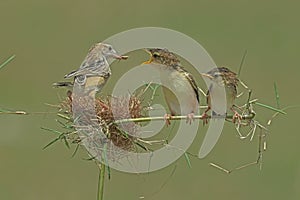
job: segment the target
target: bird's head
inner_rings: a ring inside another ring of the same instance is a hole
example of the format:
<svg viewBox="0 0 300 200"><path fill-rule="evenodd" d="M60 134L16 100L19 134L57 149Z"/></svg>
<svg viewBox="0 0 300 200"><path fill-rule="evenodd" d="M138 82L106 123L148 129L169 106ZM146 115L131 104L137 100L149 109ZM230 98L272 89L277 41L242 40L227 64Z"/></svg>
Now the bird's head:
<svg viewBox="0 0 300 200"><path fill-rule="evenodd" d="M228 69L229 68L223 67L218 67L214 68L206 73L201 73L202 76L208 78L212 81L219 83L224 83L225 85L232 84L237 85L239 80L238 81L237 74Z"/></svg>
<svg viewBox="0 0 300 200"><path fill-rule="evenodd" d="M119 55L116 50L111 46L113 45L102 43L96 43L95 45L90 48L89 53L94 54L101 54L106 58L113 58L121 60L122 59L126 59L129 57L125 56Z"/></svg>
<svg viewBox="0 0 300 200"><path fill-rule="evenodd" d="M202 76L211 80L214 81L219 78L222 77L222 73L217 69L219 68L213 68L213 69L205 73L201 73Z"/></svg>
<svg viewBox="0 0 300 200"><path fill-rule="evenodd" d="M170 52L166 49L154 48L150 48L145 50L150 54L150 59L142 64L151 64L151 63L155 64L159 64L163 65L170 66L178 65L180 62L176 55L174 53Z"/></svg>

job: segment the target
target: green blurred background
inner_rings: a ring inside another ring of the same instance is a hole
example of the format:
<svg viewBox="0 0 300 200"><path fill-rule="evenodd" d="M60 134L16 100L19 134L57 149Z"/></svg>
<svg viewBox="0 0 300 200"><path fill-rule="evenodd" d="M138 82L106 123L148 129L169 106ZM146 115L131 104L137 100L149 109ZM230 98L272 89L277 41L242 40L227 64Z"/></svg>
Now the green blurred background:
<svg viewBox="0 0 300 200"><path fill-rule="evenodd" d="M0 108L25 110L31 112L51 112L55 111L44 103L57 104L63 92L52 88L51 84L62 79L65 74L79 66L84 58L88 49L92 43L103 40L114 34L131 28L149 26L165 27L185 33L203 45L217 64L233 66L232 70L237 70L243 51L247 48L248 54L241 76L254 91L254 96L271 105L276 105L272 83L277 82L282 106L300 104L299 87L299 47L300 43L299 10L300 3L295 1L249 1L245 0L233 1L190 0L182 1L168 0L92 1L0 0L0 22L1 26L0 49L0 63L15 53L16 59L0 71ZM242 141L237 138L233 127L227 126L215 148L205 159L199 160L191 157L192 169L188 167L184 157L175 164L157 172L146 174L129 174L113 171L111 180L107 181L105 187L105 199L138 199L143 196L147 199L263 199L300 199L300 173L299 144L300 138L297 122L299 109L288 110L288 115L278 117L270 128L271 133L268 138L268 150L264 155L262 171L257 167L252 167L227 175L209 166L209 162L214 161L230 168L255 160L257 156L257 141ZM96 199L98 171L93 162L84 161L85 153L81 150L75 158L71 158L72 151L59 142L45 150L41 149L56 136L39 129L43 127L56 128L55 115L51 114L21 116L1 114L0 122L0 200L21 199L25 200L40 199ZM266 122L272 112L257 108L261 122ZM113 67L113 74L117 75L124 72ZM177 166L174 174L170 176L175 165Z"/></svg>

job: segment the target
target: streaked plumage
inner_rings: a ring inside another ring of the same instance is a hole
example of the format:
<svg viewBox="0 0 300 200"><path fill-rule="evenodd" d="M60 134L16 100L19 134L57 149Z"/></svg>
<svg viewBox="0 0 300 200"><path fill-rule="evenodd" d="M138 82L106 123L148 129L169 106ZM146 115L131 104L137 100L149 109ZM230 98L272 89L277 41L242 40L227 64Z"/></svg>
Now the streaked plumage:
<svg viewBox="0 0 300 200"><path fill-rule="evenodd" d="M238 77L237 79L237 74L233 72L229 69L225 67L216 67L218 68L213 68L213 69L206 73L202 73L203 76L208 78L219 86L224 86L226 94L227 108L226 107L227 112L230 110L237 112L233 110L234 103L237 96L237 88L239 81ZM213 92L214 88L213 84L211 84L208 89L207 96L207 101L208 109L204 112L205 116L207 111L208 112L211 108L211 93Z"/></svg>
<svg viewBox="0 0 300 200"><path fill-rule="evenodd" d="M97 87L104 84L109 77L110 77L111 73L110 67L107 60L110 58L119 59L127 59L127 57L118 55L111 45L102 43L96 43L90 48L86 57L78 69L71 72L64 76L65 79L74 77L74 81L81 86ZM70 82L61 82L55 83L52 85L58 87L63 86L71 86L74 84ZM89 81L86 80L89 78Z"/></svg>
<svg viewBox="0 0 300 200"><path fill-rule="evenodd" d="M153 48L155 49L147 49L151 56L149 61L145 62L145 64L150 64L159 70L160 74L160 78L163 85L164 85L163 90L164 96L169 109L172 115L188 115L190 119L191 117L198 112L199 98L198 88L194 79L192 75L184 69L179 60L175 54L165 49ZM182 102L181 104L178 102Z"/></svg>

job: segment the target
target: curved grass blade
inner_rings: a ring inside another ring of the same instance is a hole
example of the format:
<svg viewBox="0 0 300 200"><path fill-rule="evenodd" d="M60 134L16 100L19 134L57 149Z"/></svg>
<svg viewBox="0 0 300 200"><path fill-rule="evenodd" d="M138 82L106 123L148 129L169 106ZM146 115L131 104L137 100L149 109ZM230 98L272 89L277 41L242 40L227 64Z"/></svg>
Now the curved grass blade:
<svg viewBox="0 0 300 200"><path fill-rule="evenodd" d="M237 77L240 77L241 70L243 65L248 51L246 49L245 51L242 58L240 63L238 72Z"/></svg>
<svg viewBox="0 0 300 200"><path fill-rule="evenodd" d="M0 70L2 68L10 62L15 58L15 55L13 55L10 57L0 65Z"/></svg>
<svg viewBox="0 0 300 200"><path fill-rule="evenodd" d="M62 140L60 139L64 140L64 142L68 149L69 147L70 149L70 146L68 142L66 137L66 133L61 132L50 128L41 127L41 129L57 134L58 134L58 137L53 140L45 146L44 145L43 150L47 148L59 140Z"/></svg>
<svg viewBox="0 0 300 200"><path fill-rule="evenodd" d="M279 95L277 87L276 82L274 82L274 87L276 102L278 110L280 107Z"/></svg>
<svg viewBox="0 0 300 200"><path fill-rule="evenodd" d="M185 151L184 155L187 163L190 169L191 168L192 168L191 164L190 159L187 153Z"/></svg>
<svg viewBox="0 0 300 200"><path fill-rule="evenodd" d="M279 112L275 112L277 113L274 113L267 123L268 126L270 126L274 118L276 118L278 116ZM288 109L295 108L299 108L300 106L300 105L294 105L292 106L288 106L284 108L280 109L283 111L287 110Z"/></svg>
<svg viewBox="0 0 300 200"><path fill-rule="evenodd" d="M1 108L0 109L0 114L12 114L23 115L27 115L28 113L24 111L18 110L20 111L9 110Z"/></svg>
<svg viewBox="0 0 300 200"><path fill-rule="evenodd" d="M266 108L279 113L284 114L288 114L286 112L280 109L275 108L271 106L261 103L257 102L253 102L253 104Z"/></svg>
<svg viewBox="0 0 300 200"><path fill-rule="evenodd" d="M77 153L79 148L79 144L78 143L74 151L75 152L73 152L71 157L73 158L76 154Z"/></svg>

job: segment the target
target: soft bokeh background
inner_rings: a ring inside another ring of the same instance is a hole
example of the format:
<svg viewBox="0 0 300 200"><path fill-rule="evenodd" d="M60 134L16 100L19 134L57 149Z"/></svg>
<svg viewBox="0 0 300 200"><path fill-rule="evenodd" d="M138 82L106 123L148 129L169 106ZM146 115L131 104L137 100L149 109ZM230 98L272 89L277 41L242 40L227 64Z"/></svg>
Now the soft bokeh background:
<svg viewBox="0 0 300 200"><path fill-rule="evenodd" d="M208 1L141 0L121 1L90 1L0 0L0 22L1 26L0 49L0 63L11 55L16 53L16 59L3 69L0 74L0 108L21 109L33 112L53 112L45 103L57 103L62 93L51 87L52 83L62 79L63 75L79 66L91 44L105 39L113 34L135 27L154 26L170 28L184 33L192 37L204 46L218 65L230 65L235 71L245 48L249 51L242 73L242 77L254 91L254 96L271 105L275 105L273 82L277 82L282 106L300 104L299 87L299 47L300 43L299 12L299 1L248 1L244 0ZM217 145L209 156L202 160L192 159L191 170L183 158L176 163L176 170L171 177L175 164L158 172L147 174L127 174L113 171L111 180L106 182L105 191L105 199L138 199L143 196L147 199L279 199L300 199L300 168L299 147L300 137L297 125L299 109L288 110L288 115L277 118L270 128L271 133L268 139L268 150L264 155L263 167L261 171L255 166L228 175L208 166L209 161L218 162L229 168L254 160L257 155L257 141L250 142L238 140L232 126L226 127ZM72 150L68 150L62 143L58 143L45 150L41 148L56 136L44 131L40 127L56 128L55 114L37 114L25 116L0 115L0 199L21 199L25 200L40 199L96 199L98 169L93 163L85 161L86 155L82 150L75 158L71 158ZM260 121L265 122L272 113L263 109L258 109ZM113 73L117 75L124 72L113 67Z"/></svg>

